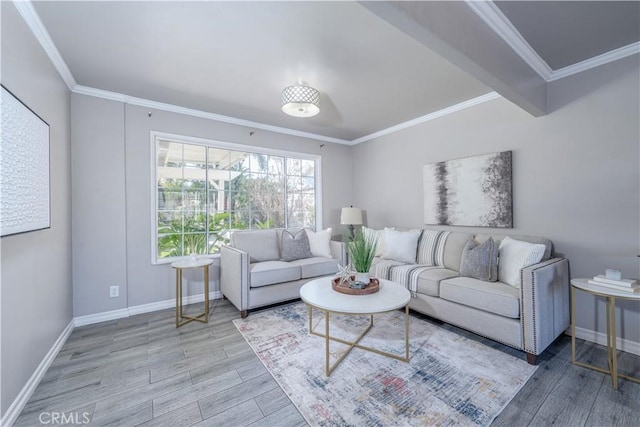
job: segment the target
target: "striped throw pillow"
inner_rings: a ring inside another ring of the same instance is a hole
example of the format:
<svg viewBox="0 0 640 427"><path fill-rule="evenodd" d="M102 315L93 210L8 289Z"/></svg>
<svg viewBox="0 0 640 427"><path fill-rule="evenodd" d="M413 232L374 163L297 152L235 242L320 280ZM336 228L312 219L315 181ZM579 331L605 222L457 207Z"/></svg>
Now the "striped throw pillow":
<svg viewBox="0 0 640 427"><path fill-rule="evenodd" d="M428 266L444 266L444 247L447 239L450 234L448 231L423 230L421 238L418 247L418 256L417 258L418 264Z"/></svg>

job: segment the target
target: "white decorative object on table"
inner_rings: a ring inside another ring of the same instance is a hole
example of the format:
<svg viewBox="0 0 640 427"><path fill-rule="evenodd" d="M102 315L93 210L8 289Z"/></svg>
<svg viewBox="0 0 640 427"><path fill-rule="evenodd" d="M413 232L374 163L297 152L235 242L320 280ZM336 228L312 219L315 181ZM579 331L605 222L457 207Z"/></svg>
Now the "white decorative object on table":
<svg viewBox="0 0 640 427"><path fill-rule="evenodd" d="M340 279L340 284L347 284L351 281L351 276L353 273L349 265L344 265L346 266L339 265L339 270L337 274L337 275Z"/></svg>
<svg viewBox="0 0 640 427"><path fill-rule="evenodd" d="M621 280L622 278L622 276L621 271L612 269L606 269L605 271L605 275L607 279L617 280Z"/></svg>
<svg viewBox="0 0 640 427"><path fill-rule="evenodd" d="M355 281L367 284L370 282L370 273L368 272L356 272L355 275Z"/></svg>

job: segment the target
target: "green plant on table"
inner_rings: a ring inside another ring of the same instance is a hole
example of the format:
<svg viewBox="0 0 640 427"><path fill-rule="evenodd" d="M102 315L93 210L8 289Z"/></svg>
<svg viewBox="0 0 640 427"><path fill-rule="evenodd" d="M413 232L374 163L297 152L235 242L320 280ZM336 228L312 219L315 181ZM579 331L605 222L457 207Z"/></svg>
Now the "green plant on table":
<svg viewBox="0 0 640 427"><path fill-rule="evenodd" d="M377 242L377 236L370 234L366 234L359 230L350 240L347 244L347 249L351 264L357 273L367 273L370 269L376 252Z"/></svg>

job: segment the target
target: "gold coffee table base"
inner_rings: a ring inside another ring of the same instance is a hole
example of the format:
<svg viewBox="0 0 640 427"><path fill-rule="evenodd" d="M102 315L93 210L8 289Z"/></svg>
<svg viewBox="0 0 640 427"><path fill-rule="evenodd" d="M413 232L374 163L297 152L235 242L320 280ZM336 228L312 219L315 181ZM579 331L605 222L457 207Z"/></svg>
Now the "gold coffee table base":
<svg viewBox="0 0 640 427"><path fill-rule="evenodd" d="M307 304L309 308L309 332L314 335L325 338L325 370L327 378L331 374L350 352L354 348L358 348L405 362L409 362L409 306L405 305L405 355L403 356L387 352L359 344L362 338L370 331L374 324L373 318L373 314L368 314L370 317L370 322L366 329L357 337L355 341L350 341L335 337L330 336L329 331L329 325L330 313L345 315L367 315L360 313L354 313L334 312ZM334 341L345 344L350 346L331 366L330 361L330 341ZM325 334L313 331L313 307L323 312L325 316Z"/></svg>

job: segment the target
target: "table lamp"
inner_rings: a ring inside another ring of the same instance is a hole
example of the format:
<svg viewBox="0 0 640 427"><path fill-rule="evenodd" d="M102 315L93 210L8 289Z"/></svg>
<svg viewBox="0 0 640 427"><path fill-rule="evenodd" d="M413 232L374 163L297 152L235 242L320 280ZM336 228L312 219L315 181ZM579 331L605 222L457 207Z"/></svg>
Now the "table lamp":
<svg viewBox="0 0 640 427"><path fill-rule="evenodd" d="M352 206L350 207L343 207L341 211L341 217L340 221L342 225L349 225L350 236L354 236L355 225L362 225L362 212L360 208L355 208Z"/></svg>

